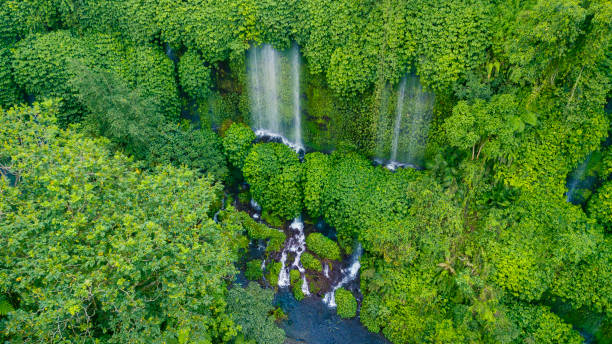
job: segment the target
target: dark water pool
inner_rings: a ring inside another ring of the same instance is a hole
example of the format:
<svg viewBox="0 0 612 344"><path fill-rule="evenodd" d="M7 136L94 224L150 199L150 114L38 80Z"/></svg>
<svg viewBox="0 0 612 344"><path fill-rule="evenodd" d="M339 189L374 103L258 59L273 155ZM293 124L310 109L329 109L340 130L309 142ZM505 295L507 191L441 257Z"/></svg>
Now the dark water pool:
<svg viewBox="0 0 612 344"><path fill-rule="evenodd" d="M310 297L298 302L288 290L280 290L275 297L274 304L281 307L288 317L288 320L282 322L281 326L285 331L288 339L286 343L329 344L367 344L390 343L381 335L372 333L362 326L357 318L349 319L342 319L335 314L335 310L329 309L322 301L319 297Z"/></svg>

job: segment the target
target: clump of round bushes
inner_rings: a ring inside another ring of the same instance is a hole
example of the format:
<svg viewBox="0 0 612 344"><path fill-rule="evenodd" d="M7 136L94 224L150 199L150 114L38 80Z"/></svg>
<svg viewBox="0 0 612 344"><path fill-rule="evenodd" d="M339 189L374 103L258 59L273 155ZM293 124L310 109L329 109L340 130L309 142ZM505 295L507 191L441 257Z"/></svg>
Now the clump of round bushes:
<svg viewBox="0 0 612 344"><path fill-rule="evenodd" d="M300 260L302 264L302 265L305 269L312 270L320 272L322 271L322 265L320 261L311 254L307 252L306 252L304 253L303 253Z"/></svg>
<svg viewBox="0 0 612 344"><path fill-rule="evenodd" d="M247 279L254 281L256 281L263 277L263 273L261 269L261 265L262 261L258 259L256 259L248 262L247 261L245 275Z"/></svg>
<svg viewBox="0 0 612 344"><path fill-rule="evenodd" d="M357 302L355 298L351 292L343 288L335 290L335 298L337 306L337 314L342 318L351 318L356 315L357 307Z"/></svg>
<svg viewBox="0 0 612 344"><path fill-rule="evenodd" d="M316 254L320 257L325 258L332 260L340 260L340 250L336 242L326 237L320 233L310 233L306 239L306 243L309 250L310 250Z"/></svg>

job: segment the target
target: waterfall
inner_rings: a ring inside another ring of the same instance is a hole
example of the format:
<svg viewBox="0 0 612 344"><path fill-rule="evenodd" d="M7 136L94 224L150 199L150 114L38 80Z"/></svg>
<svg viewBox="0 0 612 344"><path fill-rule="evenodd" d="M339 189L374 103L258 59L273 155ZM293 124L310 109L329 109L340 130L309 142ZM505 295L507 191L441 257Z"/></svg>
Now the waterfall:
<svg viewBox="0 0 612 344"><path fill-rule="evenodd" d="M403 110L404 104L405 93L406 83L405 77L401 82L398 94L396 109L396 114L393 135L391 157L391 161L397 161L397 154L398 144L400 132L400 128Z"/></svg>
<svg viewBox="0 0 612 344"><path fill-rule="evenodd" d="M356 279L360 268L361 267L359 259L360 259L363 252L362 246L358 243L351 256L349 261L350 263L348 267L342 270L342 279L337 283L333 285L332 290L326 293L322 301L330 307L336 307L335 298L335 291L340 288Z"/></svg>
<svg viewBox="0 0 612 344"><path fill-rule="evenodd" d="M579 184L589 184L587 183L583 183L585 176L591 157L590 153L587 157L577 168L571 175L567 183L568 190L566 194L566 201L577 204L582 203L580 197L576 198L576 194L575 193L578 188Z"/></svg>
<svg viewBox="0 0 612 344"><path fill-rule="evenodd" d="M424 90L417 76L411 75L402 79L395 93L395 102L387 101L392 95L392 89L388 86L381 92L381 102L380 117L378 123L376 156L378 161L386 161L388 167L393 169L399 166L408 166L415 167L423 163L430 121L433 114L434 95Z"/></svg>
<svg viewBox="0 0 612 344"><path fill-rule="evenodd" d="M301 288L304 295L310 295L307 281L305 277L305 270L302 265L300 259L302 254L306 249L304 229L304 224L301 217L294 219L289 228L293 232L281 254L281 268L278 279L278 287L288 287L290 284L290 276L289 272L292 268L296 268L300 273L302 280L302 284ZM292 264L287 264L287 258L290 252L296 254Z"/></svg>
<svg viewBox="0 0 612 344"><path fill-rule="evenodd" d="M303 150L301 122L300 63L299 50L296 45L288 51L280 52L267 43L260 46L252 47L248 53L247 65L251 112L251 125L258 137L265 137L278 140L298 151Z"/></svg>
<svg viewBox="0 0 612 344"><path fill-rule="evenodd" d="M293 104L294 126L294 140L295 144L301 147L303 146L302 140L301 125L301 118L300 95L300 69L299 52L296 44L291 51L292 58L291 59L292 66L293 94Z"/></svg>

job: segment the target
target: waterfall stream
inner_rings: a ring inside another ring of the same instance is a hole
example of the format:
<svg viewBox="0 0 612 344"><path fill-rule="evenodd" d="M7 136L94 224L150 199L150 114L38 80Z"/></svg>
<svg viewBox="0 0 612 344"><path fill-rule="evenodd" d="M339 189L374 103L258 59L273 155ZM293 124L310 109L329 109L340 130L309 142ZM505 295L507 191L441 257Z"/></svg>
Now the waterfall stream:
<svg viewBox="0 0 612 344"><path fill-rule="evenodd" d="M306 247L304 229L304 224L301 217L294 219L289 228L292 232L292 236L288 240L281 254L281 268L278 279L278 287L288 287L290 284L290 276L289 272L293 268L297 269L300 273L302 284L301 288L304 295L310 295L308 284L305 275L305 270L300 261L302 253L306 251ZM291 265L287 264L287 258L289 253L295 253L295 258Z"/></svg>
<svg viewBox="0 0 612 344"><path fill-rule="evenodd" d="M377 160L381 163L386 162L387 167L391 169L402 166L418 167L422 162L424 157L430 123L433 113L434 97L433 93L424 90L417 76L411 75L402 79L395 92L388 86L381 92L381 102L380 117L378 123L376 152ZM389 98L395 99L393 110Z"/></svg>
<svg viewBox="0 0 612 344"><path fill-rule="evenodd" d="M330 307L336 307L335 298L335 291L344 286L348 284L357 278L360 267L360 259L363 252L362 246L358 243L352 254L350 258L348 267L342 269L342 276L341 280L333 285L331 290L324 295L323 302Z"/></svg>
<svg viewBox="0 0 612 344"><path fill-rule="evenodd" d="M247 65L251 112L251 124L257 136L275 139L289 146L297 151L304 150L302 139L300 73L300 59L298 46L294 45L289 51L279 52L267 43L263 45L252 47L248 53Z"/></svg>
<svg viewBox="0 0 612 344"><path fill-rule="evenodd" d="M397 161L397 153L401 122L403 112L404 104L406 83L406 79L402 79L398 93L398 96L396 108L396 114L394 128L392 144L391 157L391 161Z"/></svg>

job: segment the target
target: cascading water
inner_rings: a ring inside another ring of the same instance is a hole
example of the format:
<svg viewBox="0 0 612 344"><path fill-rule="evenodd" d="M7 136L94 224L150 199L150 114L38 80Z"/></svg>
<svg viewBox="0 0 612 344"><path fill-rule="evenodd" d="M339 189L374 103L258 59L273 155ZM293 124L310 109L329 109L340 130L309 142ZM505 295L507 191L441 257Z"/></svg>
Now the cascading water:
<svg viewBox="0 0 612 344"><path fill-rule="evenodd" d="M293 97L293 107L294 129L294 140L296 145L303 147L301 128L301 115L300 92L300 69L299 50L295 44L291 51L292 77L293 85L292 89Z"/></svg>
<svg viewBox="0 0 612 344"><path fill-rule="evenodd" d="M323 301L327 306L332 307L336 307L335 298L335 291L340 288L348 284L357 278L359 270L361 266L359 261L363 252L361 244L358 243L353 252L349 260L350 264L347 268L342 269L342 279L338 282L333 285L331 290L324 295Z"/></svg>
<svg viewBox="0 0 612 344"><path fill-rule="evenodd" d="M305 270L302 265L300 259L302 254L306 249L304 229L304 224L300 216L299 218L294 219L289 228L292 232L292 236L288 240L286 245L281 254L281 268L278 279L278 287L288 287L290 283L289 271L293 268L296 268L300 273L302 280L302 284L301 288L304 295L310 295L307 281L305 277ZM293 263L290 265L287 264L287 258L289 253L294 253L295 257Z"/></svg>
<svg viewBox="0 0 612 344"><path fill-rule="evenodd" d="M405 77L401 82L398 94L396 109L396 114L394 128L392 144L391 157L390 156L391 161L397 161L397 151L400 132L400 127L404 104L406 83Z"/></svg>
<svg viewBox="0 0 612 344"><path fill-rule="evenodd" d="M423 160L431 118L433 113L434 95L424 90L417 76L411 75L402 79L396 93L395 109L391 109L392 104L388 100L391 96L391 89L387 86L381 94L381 104L380 117L378 122L377 147L377 160L388 162L387 166L392 169L401 166L410 166L415 167L421 164Z"/></svg>
<svg viewBox="0 0 612 344"><path fill-rule="evenodd" d="M281 53L268 44L250 48L248 55L248 70L249 90L251 106L251 124L258 136L276 139L298 151L303 150L301 126L300 66L299 49L295 45L291 50Z"/></svg>
<svg viewBox="0 0 612 344"><path fill-rule="evenodd" d="M596 178L587 176L587 172L592 156L590 153L586 158L570 175L566 184L568 189L566 193L566 201L575 204L579 204L585 201L584 200L582 194L576 191L583 189L590 189L595 182L594 179Z"/></svg>

